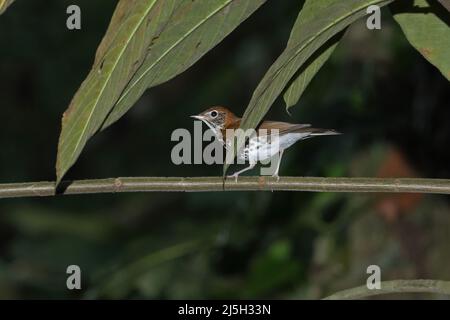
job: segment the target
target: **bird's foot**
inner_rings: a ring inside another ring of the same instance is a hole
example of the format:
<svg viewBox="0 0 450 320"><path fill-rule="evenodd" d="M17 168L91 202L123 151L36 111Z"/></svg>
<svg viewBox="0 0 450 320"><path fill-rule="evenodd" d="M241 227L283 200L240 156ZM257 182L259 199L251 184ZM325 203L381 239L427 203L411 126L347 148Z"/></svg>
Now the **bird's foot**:
<svg viewBox="0 0 450 320"><path fill-rule="evenodd" d="M235 182L236 183L237 183L239 174L237 173L235 173L232 175L227 176L227 178L234 178Z"/></svg>
<svg viewBox="0 0 450 320"><path fill-rule="evenodd" d="M280 180L280 176L278 174L274 174L273 176L272 174L272 178L275 178L277 182Z"/></svg>

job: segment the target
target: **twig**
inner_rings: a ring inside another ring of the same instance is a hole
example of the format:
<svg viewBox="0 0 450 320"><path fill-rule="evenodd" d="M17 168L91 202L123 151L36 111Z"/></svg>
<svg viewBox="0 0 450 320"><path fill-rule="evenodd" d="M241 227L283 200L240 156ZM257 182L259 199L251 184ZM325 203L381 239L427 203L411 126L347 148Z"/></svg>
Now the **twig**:
<svg viewBox="0 0 450 320"><path fill-rule="evenodd" d="M325 192L404 192L423 193L450 194L450 179L446 179L380 178L332 178L310 177L282 177L279 181L270 177L240 177L237 183L232 179L227 179L224 185L221 177L129 177L125 178L114 178L91 180L63 181L55 193L55 182L36 182L0 184L0 198L28 197L79 194L112 193L121 192L191 192L226 191L302 191Z"/></svg>
<svg viewBox="0 0 450 320"><path fill-rule="evenodd" d="M437 294L450 295L450 281L434 280L426 280L420 279L418 280L397 280L381 282L381 289L368 289L367 286L362 286L338 292L325 298L325 300L336 300L355 299L359 299L382 294L403 293L433 293Z"/></svg>

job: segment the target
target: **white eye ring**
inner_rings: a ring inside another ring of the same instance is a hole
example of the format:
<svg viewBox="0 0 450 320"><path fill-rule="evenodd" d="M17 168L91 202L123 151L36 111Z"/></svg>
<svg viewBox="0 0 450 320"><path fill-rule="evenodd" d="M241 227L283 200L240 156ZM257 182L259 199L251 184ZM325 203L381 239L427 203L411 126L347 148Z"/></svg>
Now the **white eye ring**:
<svg viewBox="0 0 450 320"><path fill-rule="evenodd" d="M218 116L218 112L214 110L210 112L210 114L212 118L216 118Z"/></svg>

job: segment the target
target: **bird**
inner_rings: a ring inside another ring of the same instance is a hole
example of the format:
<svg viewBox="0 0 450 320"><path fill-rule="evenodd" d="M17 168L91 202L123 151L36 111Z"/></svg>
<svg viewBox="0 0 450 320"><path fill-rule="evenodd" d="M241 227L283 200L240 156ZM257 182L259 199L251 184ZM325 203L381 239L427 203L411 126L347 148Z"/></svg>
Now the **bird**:
<svg viewBox="0 0 450 320"><path fill-rule="evenodd" d="M279 181L279 172L281 160L284 150L290 147L298 141L317 136L338 135L342 133L330 129L312 128L310 124L298 124L276 121L264 121L256 128L256 138L248 140L243 148L237 153L238 160L249 162L249 166L227 177L234 177L236 182L239 175L246 171L253 169L258 161L263 161L278 155L278 161L275 172L271 175ZM230 129L237 130L240 126L241 122L241 118L237 116L227 108L223 106L212 106L199 114L190 116L204 123L211 129L219 142L229 151L235 135L230 134Z"/></svg>

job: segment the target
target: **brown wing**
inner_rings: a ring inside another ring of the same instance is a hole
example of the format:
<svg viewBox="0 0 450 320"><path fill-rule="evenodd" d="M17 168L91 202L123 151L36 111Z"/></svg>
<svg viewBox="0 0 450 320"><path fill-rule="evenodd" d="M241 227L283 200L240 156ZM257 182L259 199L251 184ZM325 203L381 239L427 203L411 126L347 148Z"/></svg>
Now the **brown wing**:
<svg viewBox="0 0 450 320"><path fill-rule="evenodd" d="M280 134L292 132L307 132L311 126L310 124L293 124L285 122L271 121L264 121L257 129L263 129L267 130L267 134L271 134L271 129L278 129ZM240 125L240 119L228 125L227 129L238 129ZM225 139L223 140L227 141L230 137L227 137L226 130L222 130L222 134Z"/></svg>
<svg viewBox="0 0 450 320"><path fill-rule="evenodd" d="M259 127L258 129L266 129L269 135L272 129L277 129L279 130L279 134L283 134L293 132L304 132L309 130L305 129L311 127L311 125L309 124L293 124L285 122L271 121L264 121Z"/></svg>

